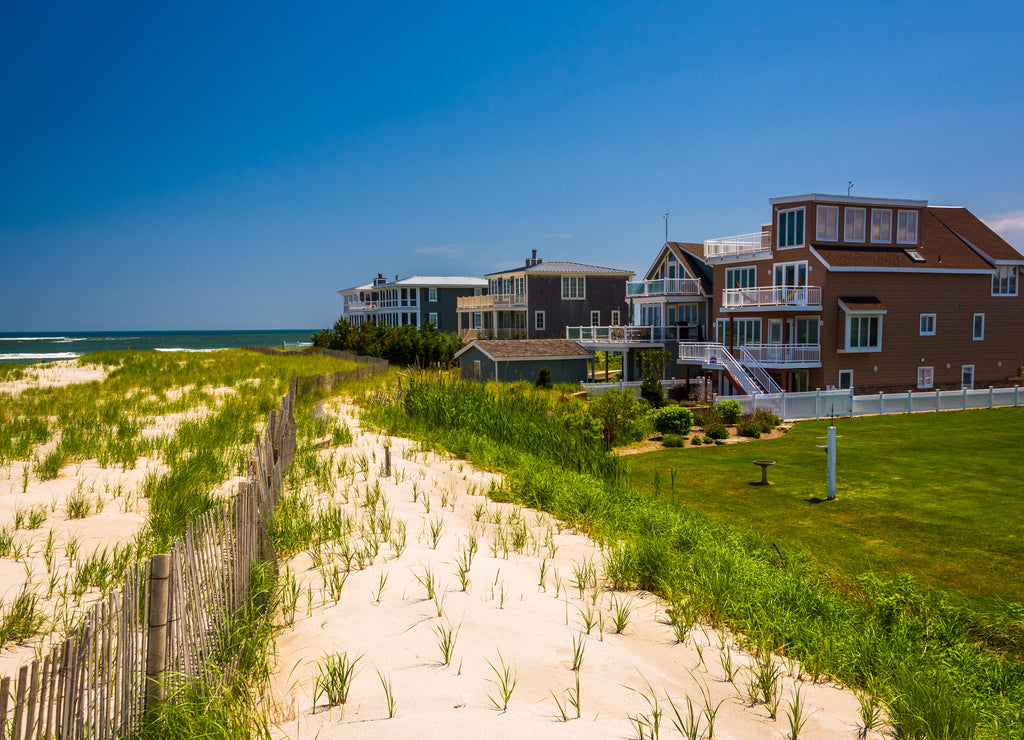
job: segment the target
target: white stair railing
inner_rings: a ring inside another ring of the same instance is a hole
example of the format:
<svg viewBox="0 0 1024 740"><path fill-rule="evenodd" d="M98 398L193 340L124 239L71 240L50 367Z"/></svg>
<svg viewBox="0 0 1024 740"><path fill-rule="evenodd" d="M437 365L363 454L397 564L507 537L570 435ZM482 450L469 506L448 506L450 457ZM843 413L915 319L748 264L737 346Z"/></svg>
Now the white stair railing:
<svg viewBox="0 0 1024 740"><path fill-rule="evenodd" d="M782 389L774 380L764 367L760 363L752 353L747 351L746 348L741 346L740 351L741 362L750 372L761 386L764 392L770 394L781 393Z"/></svg>

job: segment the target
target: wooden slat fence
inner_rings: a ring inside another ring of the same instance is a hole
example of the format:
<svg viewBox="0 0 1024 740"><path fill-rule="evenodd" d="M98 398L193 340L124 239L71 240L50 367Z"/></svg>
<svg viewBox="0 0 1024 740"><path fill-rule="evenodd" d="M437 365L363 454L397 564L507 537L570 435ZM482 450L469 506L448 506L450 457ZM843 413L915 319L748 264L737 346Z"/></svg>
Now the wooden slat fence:
<svg viewBox="0 0 1024 740"><path fill-rule="evenodd" d="M131 738L140 731L148 705L162 697L164 690L203 675L217 651L230 620L249 598L253 568L260 559L276 567L276 556L264 525L272 515L282 491L282 476L294 457L296 438L294 405L297 394L318 388L327 389L349 377L362 377L351 372L311 378L294 378L279 408L269 413L264 436L257 435L249 461L247 478L231 501L190 523L184 535L173 544L169 555L160 555L126 569L122 590L110 594L87 612L76 629L46 655L21 668L15 678L0 677L0 738L14 740ZM381 360L374 357L372 366L362 371L381 372ZM229 663L219 669L230 671L235 666Z"/></svg>

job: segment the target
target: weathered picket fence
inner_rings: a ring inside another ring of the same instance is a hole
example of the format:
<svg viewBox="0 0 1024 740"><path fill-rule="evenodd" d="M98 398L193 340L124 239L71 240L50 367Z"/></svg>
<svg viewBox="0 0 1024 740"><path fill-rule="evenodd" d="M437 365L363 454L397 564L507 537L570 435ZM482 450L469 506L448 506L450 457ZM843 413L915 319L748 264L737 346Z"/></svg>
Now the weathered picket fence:
<svg viewBox="0 0 1024 740"><path fill-rule="evenodd" d="M248 475L231 501L190 523L184 535L173 544L170 552L127 568L122 589L105 597L85 614L77 628L43 657L19 669L18 676L0 678L0 738L16 740L130 738L140 730L147 708L162 697L165 689L202 675L210 656L218 650L229 622L249 597L252 572L259 559L276 566L276 557L264 527L274 509L282 491L282 475L295 455L296 427L293 411L299 381L294 378L278 410L270 411L264 436L257 435L248 466Z"/></svg>
<svg viewBox="0 0 1024 740"><path fill-rule="evenodd" d="M371 376L386 372L390 369L388 361L381 358L354 354L336 350L320 348L306 351L282 350L271 348L251 346L244 346L242 349L278 356L320 355L358 363L357 367L350 370L297 378L297 397L302 397L313 391L327 392L347 381Z"/></svg>

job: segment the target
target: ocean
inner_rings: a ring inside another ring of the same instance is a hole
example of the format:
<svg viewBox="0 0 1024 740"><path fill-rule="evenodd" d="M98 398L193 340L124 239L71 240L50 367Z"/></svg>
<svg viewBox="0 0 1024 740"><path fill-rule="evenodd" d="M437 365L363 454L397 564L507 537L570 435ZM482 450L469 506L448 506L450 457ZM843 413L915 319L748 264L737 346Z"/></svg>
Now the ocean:
<svg viewBox="0 0 1024 740"><path fill-rule="evenodd" d="M51 332L0 333L0 362L41 363L59 360L74 359L88 352L129 349L138 350L204 352L220 349L236 348L248 345L295 348L309 345L311 336L316 330L252 330L248 331L215 331Z"/></svg>

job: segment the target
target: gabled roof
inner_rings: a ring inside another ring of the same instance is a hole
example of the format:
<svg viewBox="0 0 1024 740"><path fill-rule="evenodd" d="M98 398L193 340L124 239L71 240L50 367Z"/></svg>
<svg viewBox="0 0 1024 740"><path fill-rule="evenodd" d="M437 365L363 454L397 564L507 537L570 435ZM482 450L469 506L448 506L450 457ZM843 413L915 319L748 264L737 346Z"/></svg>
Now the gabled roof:
<svg viewBox="0 0 1024 740"><path fill-rule="evenodd" d="M504 340L475 340L455 354L456 358L475 347L491 360L518 361L543 359L548 360L581 359L592 357L592 353L574 341L566 339L538 339Z"/></svg>
<svg viewBox="0 0 1024 740"><path fill-rule="evenodd" d="M979 219L964 208L926 207L920 211L918 244L897 244L852 246L818 242L811 243L812 250L830 270L839 271L860 270L893 270L977 272L991 272L996 263L1024 265L1024 258Z"/></svg>
<svg viewBox="0 0 1024 740"><path fill-rule="evenodd" d="M518 267L500 271L488 273L486 277L515 273L544 274L571 274L594 275L620 275L631 277L634 273L629 270L609 267L597 266L565 261L557 261L553 262L543 262L530 266Z"/></svg>
<svg viewBox="0 0 1024 740"><path fill-rule="evenodd" d="M675 255L677 260L685 264L689 273L701 281L701 286L705 294L711 295L712 289L712 268L704 260L704 245L700 243L683 243L670 241L665 244L646 274L646 279L653 279L652 274L666 251L670 251Z"/></svg>
<svg viewBox="0 0 1024 740"><path fill-rule="evenodd" d="M338 291L339 294L350 292L359 291L372 290L373 284L371 283L366 284L345 289Z"/></svg>

